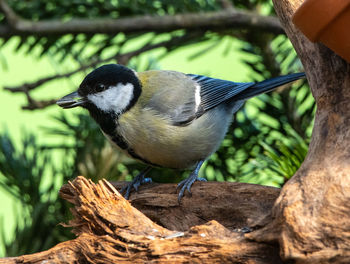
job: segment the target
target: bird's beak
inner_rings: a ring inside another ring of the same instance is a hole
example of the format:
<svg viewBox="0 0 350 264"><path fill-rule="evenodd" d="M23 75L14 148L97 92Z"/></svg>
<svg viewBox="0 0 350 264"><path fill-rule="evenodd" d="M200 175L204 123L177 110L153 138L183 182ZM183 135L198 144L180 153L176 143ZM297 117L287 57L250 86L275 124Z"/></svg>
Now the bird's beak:
<svg viewBox="0 0 350 264"><path fill-rule="evenodd" d="M72 108L79 106L85 103L86 101L86 99L79 95L77 91L74 92L69 94L63 97L56 102L56 104L65 109Z"/></svg>

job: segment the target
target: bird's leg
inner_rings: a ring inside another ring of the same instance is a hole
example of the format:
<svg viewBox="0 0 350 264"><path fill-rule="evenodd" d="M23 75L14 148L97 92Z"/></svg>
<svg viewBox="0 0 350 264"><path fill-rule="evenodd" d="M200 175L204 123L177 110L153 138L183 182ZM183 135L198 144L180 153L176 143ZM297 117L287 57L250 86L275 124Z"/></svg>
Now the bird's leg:
<svg viewBox="0 0 350 264"><path fill-rule="evenodd" d="M131 189L136 189L134 190L138 191L139 186L145 183L151 183L153 179L149 178L145 178L145 175L153 168L149 166L148 166L135 177L132 182L128 184L122 188L121 193L124 193L125 191L125 196L124 194L125 199L129 199L130 193L133 190Z"/></svg>
<svg viewBox="0 0 350 264"><path fill-rule="evenodd" d="M204 162L204 160L198 162L195 168L189 176L188 178L182 181L177 185L177 189L181 188L178 197L178 201L180 202L182 197L184 196L184 193L186 189L191 195L191 188L192 184L196 181L208 181L204 178L202 178L198 177L198 174L201 167Z"/></svg>

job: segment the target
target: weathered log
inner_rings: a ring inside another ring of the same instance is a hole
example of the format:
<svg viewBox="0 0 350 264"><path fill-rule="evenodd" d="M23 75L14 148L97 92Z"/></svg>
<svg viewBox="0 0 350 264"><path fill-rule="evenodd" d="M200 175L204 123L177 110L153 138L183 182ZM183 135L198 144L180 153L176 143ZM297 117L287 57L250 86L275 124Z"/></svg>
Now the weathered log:
<svg viewBox="0 0 350 264"><path fill-rule="evenodd" d="M0 263L142 263L147 262L170 263L282 263L278 254L278 246L256 242L246 239L243 232L238 228L248 224L253 227L260 219L260 213L266 218L271 210L272 205L279 193L279 189L249 184L213 183L202 184L196 183L192 189L194 194L190 200L186 196L181 205L177 204L177 194L168 192L176 186L172 184L150 185L141 189L139 193L132 195L132 202L141 208L145 208L146 213L153 216L161 215L158 220L164 225L168 225L166 218L168 214L181 222L186 222L187 218L191 220L185 225L188 227L192 225L191 221L198 222L197 218L206 217L220 217L226 215L223 221L228 228L213 220L201 225L192 227L183 232L170 230L153 222L124 199L108 181L100 181L97 185L82 177L78 177L72 182L61 187L60 196L75 205L72 209L73 218L69 223L77 237L73 240L61 243L47 251L18 257L2 259ZM207 214L213 208L219 210L224 207L220 203L224 203L226 211L220 212L220 216ZM177 225L175 221L169 221L169 226L173 228L178 227L185 229L184 225ZM241 212L244 217L237 217ZM199 203L204 206L193 205ZM207 218L200 221L206 222Z"/></svg>
<svg viewBox="0 0 350 264"><path fill-rule="evenodd" d="M270 211L279 193L280 189L276 188L251 184L227 182L226 183L212 182L196 182L192 189L192 196L186 194L181 201L180 206L177 199L176 184L147 184L141 187L139 192L131 194L130 199L131 204L156 223L170 230L187 231L191 227L204 224L214 219L227 228L232 231L238 231L249 228L250 230L258 228L255 223L264 224L260 221L270 214ZM125 185L125 181L112 183L118 190Z"/></svg>
<svg viewBox="0 0 350 264"><path fill-rule="evenodd" d="M273 210L274 221L264 228L247 235L251 238L260 241L270 241L279 242L281 249L281 255L287 260L295 260L299 263L350 263L350 65L322 44L315 44L306 39L295 27L291 21L291 16L303 1L299 0L274 0L275 9L286 31L304 66L312 92L317 104L317 110L313 132L308 154L303 164L290 181L284 186Z"/></svg>

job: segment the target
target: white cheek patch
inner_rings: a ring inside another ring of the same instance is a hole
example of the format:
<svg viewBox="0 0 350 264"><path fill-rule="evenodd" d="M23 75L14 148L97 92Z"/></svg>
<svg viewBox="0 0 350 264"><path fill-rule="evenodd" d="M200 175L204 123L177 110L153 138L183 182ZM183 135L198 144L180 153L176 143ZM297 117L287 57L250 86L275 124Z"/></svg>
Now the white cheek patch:
<svg viewBox="0 0 350 264"><path fill-rule="evenodd" d="M87 98L97 106L101 110L105 112L114 112L117 114L119 114L125 110L129 105L133 97L134 87L131 83L123 84L120 83L115 86L110 86L107 90L97 93L88 95Z"/></svg>
<svg viewBox="0 0 350 264"><path fill-rule="evenodd" d="M195 103L196 105L195 108L196 113L200 105L201 102L200 89L201 91L200 86L199 84L196 84L195 89L196 87L195 92Z"/></svg>

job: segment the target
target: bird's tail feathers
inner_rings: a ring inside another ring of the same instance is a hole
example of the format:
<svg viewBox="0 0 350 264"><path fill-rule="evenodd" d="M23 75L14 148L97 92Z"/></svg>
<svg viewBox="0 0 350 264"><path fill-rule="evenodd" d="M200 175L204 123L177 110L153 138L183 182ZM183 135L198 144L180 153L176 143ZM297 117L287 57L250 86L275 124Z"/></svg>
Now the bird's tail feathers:
<svg viewBox="0 0 350 264"><path fill-rule="evenodd" d="M271 91L278 87L305 77L305 72L300 72L302 73L295 73L287 75L275 77L270 79L265 80L261 82L258 82L254 84L243 92L235 96L235 100L246 100L257 95Z"/></svg>

